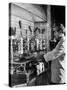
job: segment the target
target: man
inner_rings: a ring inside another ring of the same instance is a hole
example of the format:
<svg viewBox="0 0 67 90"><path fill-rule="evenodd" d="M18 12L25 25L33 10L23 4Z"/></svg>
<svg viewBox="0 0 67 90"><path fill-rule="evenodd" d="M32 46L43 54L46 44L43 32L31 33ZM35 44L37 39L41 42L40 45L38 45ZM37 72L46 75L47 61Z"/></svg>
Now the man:
<svg viewBox="0 0 67 90"><path fill-rule="evenodd" d="M51 84L64 84L65 82L65 58L64 60L65 55L64 44L65 40L64 39L65 32L64 31L64 26L62 24L58 25L60 24L57 25L54 27L55 31L54 32L54 36L57 42L58 39L59 41L55 48L51 51L46 54L42 55L38 55L36 54L34 55L37 59L38 61L40 57L44 62L46 61L47 62L51 61ZM38 57L39 58L37 58L37 57Z"/></svg>
<svg viewBox="0 0 67 90"><path fill-rule="evenodd" d="M62 23L61 25L57 25L54 29L55 29L54 34L55 39L58 40L59 38L59 41L55 48L51 51L44 55L44 58L46 62L52 61L51 64L51 83L54 84L64 84L65 82L65 64L64 55L65 57L64 44L65 40L64 39L64 31Z"/></svg>

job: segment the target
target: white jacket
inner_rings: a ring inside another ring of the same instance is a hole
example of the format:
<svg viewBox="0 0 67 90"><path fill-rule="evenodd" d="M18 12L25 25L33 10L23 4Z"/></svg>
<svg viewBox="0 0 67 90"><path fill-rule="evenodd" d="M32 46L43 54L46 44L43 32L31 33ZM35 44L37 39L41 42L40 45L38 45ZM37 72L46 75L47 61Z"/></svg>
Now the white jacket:
<svg viewBox="0 0 67 90"><path fill-rule="evenodd" d="M51 51L44 55L45 60L48 62L48 61L52 61L51 66L51 81L55 83L65 83L65 62L64 58L65 54L65 52L64 48L65 50L64 45L65 40L63 36L61 39L62 40L60 40L54 50L53 48L53 51Z"/></svg>

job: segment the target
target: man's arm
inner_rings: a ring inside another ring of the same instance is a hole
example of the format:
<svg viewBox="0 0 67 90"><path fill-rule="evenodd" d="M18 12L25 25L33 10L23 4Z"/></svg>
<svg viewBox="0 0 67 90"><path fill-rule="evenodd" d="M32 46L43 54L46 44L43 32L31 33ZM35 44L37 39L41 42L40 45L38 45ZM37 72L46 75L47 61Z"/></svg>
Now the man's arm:
<svg viewBox="0 0 67 90"><path fill-rule="evenodd" d="M57 59L59 57L64 54L64 41L65 40L61 39L53 51L51 51L44 55L44 57L47 62L50 61Z"/></svg>

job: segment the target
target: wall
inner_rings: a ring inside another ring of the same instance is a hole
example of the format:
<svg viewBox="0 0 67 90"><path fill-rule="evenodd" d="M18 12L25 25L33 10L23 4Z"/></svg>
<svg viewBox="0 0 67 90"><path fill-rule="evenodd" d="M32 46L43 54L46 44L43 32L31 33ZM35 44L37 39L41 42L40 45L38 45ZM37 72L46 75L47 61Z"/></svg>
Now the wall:
<svg viewBox="0 0 67 90"><path fill-rule="evenodd" d="M29 4L15 3L14 3L12 4L11 5L11 25L12 27L16 27L17 30L16 33L18 37L20 34L19 21L19 19L22 23L22 29L23 37L26 37L26 28L28 32L28 37L31 37L31 34L29 30L29 27L30 25L33 33L34 27L34 22L39 21L46 21L46 17L44 11L41 6L37 5Z"/></svg>
<svg viewBox="0 0 67 90"><path fill-rule="evenodd" d="M35 4L31 4L19 3L14 3L17 5L26 10L33 15L34 21L45 21L46 20L46 16L44 11L41 6L42 5ZM46 10L46 9L45 8L45 10Z"/></svg>

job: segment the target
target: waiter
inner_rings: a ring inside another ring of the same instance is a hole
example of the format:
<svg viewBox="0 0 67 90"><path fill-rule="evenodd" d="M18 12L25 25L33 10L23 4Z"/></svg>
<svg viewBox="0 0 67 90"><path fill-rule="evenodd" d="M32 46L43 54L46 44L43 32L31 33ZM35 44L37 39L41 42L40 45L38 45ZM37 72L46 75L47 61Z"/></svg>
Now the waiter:
<svg viewBox="0 0 67 90"><path fill-rule="evenodd" d="M58 39L59 41L54 49L46 54L40 55L33 55L36 57L37 59L37 57L42 59L44 62L44 63L47 62L51 61L51 83L49 84L64 84L65 82L65 61L64 57L65 59L65 54L64 45L65 41L64 36L65 38L64 26L61 24L57 24L54 28L54 36L57 42ZM39 60L38 58L37 60Z"/></svg>
<svg viewBox="0 0 67 90"><path fill-rule="evenodd" d="M46 62L52 61L51 64L51 84L64 84L65 82L65 62L64 58L65 56L64 43L65 41L64 36L65 32L64 34L64 27L61 23L60 25L58 25L53 29L55 29L54 34L55 39L58 40L59 38L59 41L55 48L51 51L44 55L44 58Z"/></svg>

